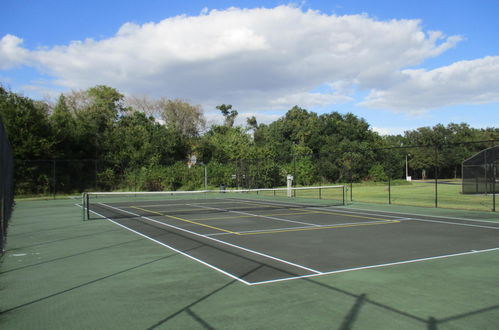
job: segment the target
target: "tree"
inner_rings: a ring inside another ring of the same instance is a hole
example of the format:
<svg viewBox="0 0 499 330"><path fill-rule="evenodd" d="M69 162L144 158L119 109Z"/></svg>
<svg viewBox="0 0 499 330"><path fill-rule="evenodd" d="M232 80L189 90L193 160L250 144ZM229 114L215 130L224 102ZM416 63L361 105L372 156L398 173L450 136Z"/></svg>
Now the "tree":
<svg viewBox="0 0 499 330"><path fill-rule="evenodd" d="M247 124L250 128L251 129L255 131L258 129L258 124L257 120L255 116L254 116L247 118Z"/></svg>
<svg viewBox="0 0 499 330"><path fill-rule="evenodd" d="M200 132L204 129L206 123L200 105L194 106L180 99L171 100L161 99L157 103L160 110L162 119L164 120L167 127L178 131L185 136L190 137L194 137L199 136Z"/></svg>
<svg viewBox="0 0 499 330"><path fill-rule="evenodd" d="M133 111L137 111L145 113L147 116L151 116L157 118L161 118L161 110L159 106L159 102L150 98L146 96L137 96L131 95L126 97L125 102L128 108L129 108Z"/></svg>
<svg viewBox="0 0 499 330"><path fill-rule="evenodd" d="M147 117L144 113L139 112L135 112L128 116L121 117L112 132L110 138L112 144L106 158L114 163L119 163L122 168L138 168L142 166L154 165L158 164L165 165L170 165L186 158L189 147L178 131L166 127L156 122L152 116Z"/></svg>
<svg viewBox="0 0 499 330"><path fill-rule="evenodd" d="M49 119L52 127L54 146L54 156L57 158L74 158L73 151L76 146L75 136L76 122L66 102L66 97L62 94L61 94Z"/></svg>
<svg viewBox="0 0 499 330"><path fill-rule="evenodd" d="M53 145L51 128L48 119L48 107L41 103L36 103L30 99L5 90L0 85L0 117L3 122L11 143L15 159L31 160L36 159L51 158L52 145Z"/></svg>
<svg viewBox="0 0 499 330"><path fill-rule="evenodd" d="M80 91L69 93L66 97L65 101L70 110L75 116L76 128L75 132L76 148L77 158L100 158L104 157L110 146L109 139L113 127L119 118L130 112L130 109L125 107L124 102L124 95L120 93L114 88L102 85L98 85L85 91Z"/></svg>
<svg viewBox="0 0 499 330"><path fill-rule="evenodd" d="M234 109L233 111L232 109L232 105L228 104L228 105L223 104L215 107L219 110L220 110L225 119L224 123L226 127L232 128L234 124L234 122L238 114L238 111Z"/></svg>

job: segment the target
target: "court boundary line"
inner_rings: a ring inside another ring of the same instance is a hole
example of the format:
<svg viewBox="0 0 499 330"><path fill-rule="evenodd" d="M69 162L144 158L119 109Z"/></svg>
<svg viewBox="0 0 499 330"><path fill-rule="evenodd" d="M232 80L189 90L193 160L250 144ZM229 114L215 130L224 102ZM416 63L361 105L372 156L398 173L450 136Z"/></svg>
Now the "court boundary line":
<svg viewBox="0 0 499 330"><path fill-rule="evenodd" d="M352 213L368 214L370 213L354 212L356 211L349 212L346 210L354 210L372 212L376 212L396 214L410 216L426 217L433 218L437 218L454 220L458 220L474 222L481 222L494 223L499 225L499 221L487 220L475 219L455 217L436 215L431 215L421 214L406 212L390 211L374 210L355 208L348 208L344 206L339 206L336 208L343 210L339 212ZM396 217L394 216L385 215L391 217Z"/></svg>
<svg viewBox="0 0 499 330"><path fill-rule="evenodd" d="M238 231L239 235L245 236L249 235L268 234L291 232L302 231L319 230L339 228L346 228L364 226L375 225L390 224L401 223L397 220L381 220L377 221L364 222L350 223L343 223L332 225L305 226L301 227L292 227L284 228L266 229L246 231ZM209 236L216 236L227 235L231 233L215 233L213 234L209 234Z"/></svg>
<svg viewBox="0 0 499 330"><path fill-rule="evenodd" d="M166 247L206 266L243 283L249 286L254 286L307 278L343 273L361 270L373 269L428 261L476 254L499 251L499 247L477 250L437 256L398 261L396 262L373 265L350 268L324 272L321 272L314 270L315 274L304 275L257 282L248 282L219 268L159 241L146 235L120 224L115 221L92 210L89 211L125 229L135 233L152 241ZM183 231L187 232L228 245L245 250L250 250L245 248L236 246L234 244L222 241L184 229L145 217L136 214L136 217L145 219ZM107 205L104 203L97 203L109 207L114 208L120 211L134 215L134 213ZM291 263L291 265L304 269L303 266ZM279 258L268 256L277 261ZM74 204L80 207L84 207L79 204ZM408 215L407 214L398 212L398 214ZM252 252L259 254L256 250ZM466 219L458 219L461 220L468 220Z"/></svg>
<svg viewBox="0 0 499 330"><path fill-rule="evenodd" d="M462 223L456 223L439 220L424 219L410 218L403 221L416 221L425 222L438 223L451 225L464 226L471 227L488 229L495 230L499 230L499 225L498 227L486 226L472 224Z"/></svg>
<svg viewBox="0 0 499 330"><path fill-rule="evenodd" d="M207 236L219 236L224 234L243 235L273 234L277 233L303 231L322 229L344 228L361 226L398 223L401 221L395 220L385 219L377 217L370 217L359 215L353 215L340 213L336 213L332 211L326 212L312 211L309 213L318 214L333 214L352 217L362 219L372 219L376 221L352 223L347 223L320 225L318 224L304 222L251 213L226 209L204 206L193 204L184 204L192 207L210 210L224 211L228 213L243 214L243 215L258 218L262 218L279 221L302 224L306 226L298 227L280 228L243 231L234 231L197 222L192 220L170 215L169 214L150 210L136 206L128 206L132 208L158 215L202 226L220 231L223 233L203 234ZM103 203L103 205L112 206Z"/></svg>
<svg viewBox="0 0 499 330"><path fill-rule="evenodd" d="M208 221L219 220L234 219L247 218L254 217L251 215L242 215L238 216L224 216L205 218L199 218L191 219L194 221ZM299 213L289 213L273 214L276 216L291 216L304 215L308 215L317 213L318 212L312 210L310 211L303 211Z"/></svg>
<svg viewBox="0 0 499 330"><path fill-rule="evenodd" d="M306 278L322 276L361 270L371 269L394 266L413 263L422 262L447 258L490 252L495 251L499 251L499 246L498 247L480 250L474 250L470 251L451 254L430 257L414 259L406 260L390 263L381 264L365 266L337 270L335 271L323 272L320 274L315 274L305 275L288 278L284 278L272 280L256 282L250 282L250 286L266 284Z"/></svg>
<svg viewBox="0 0 499 330"><path fill-rule="evenodd" d="M498 224L499 226L499 221L488 220L474 219L455 217L436 215L416 214L418 213L404 212L390 211L374 210L355 208L348 208L345 206L339 205L341 206L325 206L321 207L315 206L304 206L305 209L320 210L324 211L324 209L327 209L329 214L329 212L334 212L352 214L358 214L370 216L380 216L393 218L397 218L399 216L383 214L384 213L402 215L408 216L415 220L414 216L418 217L437 218L453 220L457 220L475 222L482 222ZM262 204L277 205L281 205L285 204L294 205L290 202L282 202L282 204L270 202L271 201L257 201Z"/></svg>
<svg viewBox="0 0 499 330"><path fill-rule="evenodd" d="M157 223L161 225L169 227L197 236L210 240L214 241L221 244L229 246L270 259L279 262L314 273L321 274L321 272L317 270L308 267L293 263L289 261L269 255L240 246L214 238L201 234L182 228L169 224L147 217L143 216L124 210L108 205L104 203L97 203L107 207L115 209L121 212L128 213L136 217L145 219L149 221Z"/></svg>
<svg viewBox="0 0 499 330"><path fill-rule="evenodd" d="M265 218L278 221L289 222L316 227L321 226L313 223L309 223L298 221L287 219L278 218L270 216L262 215L255 214L246 212L232 210L228 210L219 208L216 208L204 206L198 206L194 204L189 205L192 206L204 209L213 210L223 211L226 212L239 214L251 216L256 217Z"/></svg>
<svg viewBox="0 0 499 330"><path fill-rule="evenodd" d="M153 238L121 224L97 212L91 210L89 211L121 227L136 234L156 243L162 246L166 247L175 252L187 257L204 265L223 274L241 282L249 286L251 282L246 281L226 271L208 263L189 254L175 248L167 244ZM76 205L83 207L77 204Z"/></svg>
<svg viewBox="0 0 499 330"><path fill-rule="evenodd" d="M239 235L238 232L231 231L226 229L201 223L191 220L171 215L159 212L149 210L136 206L129 206L129 208L132 208L150 213L171 218L177 220L178 220L208 228L213 229L231 234L238 235Z"/></svg>
<svg viewBox="0 0 499 330"><path fill-rule="evenodd" d="M405 218L399 220L406 221L416 221L438 223L450 225L463 226L495 230L499 230L499 226L499 222L490 221L484 220L485 221L479 220L447 217L429 216L413 214L417 217L412 217ZM451 219L457 220L473 222L480 222L493 223L498 224L498 227L490 226L486 226L474 224L466 223L452 222L440 220L434 220L430 218L433 218L437 218L446 219L453 220ZM369 213L338 211L338 213L357 214L357 213L362 214L369 214ZM408 213L395 212L392 214L406 215L410 216L412 214ZM397 218L396 216L384 215L380 215L383 216ZM388 211L379 211L385 213L393 213L389 211ZM423 217L425 217L429 218L428 220ZM316 209L315 207L311 209ZM369 211L370 210L364 210ZM422 218L416 218L418 217Z"/></svg>

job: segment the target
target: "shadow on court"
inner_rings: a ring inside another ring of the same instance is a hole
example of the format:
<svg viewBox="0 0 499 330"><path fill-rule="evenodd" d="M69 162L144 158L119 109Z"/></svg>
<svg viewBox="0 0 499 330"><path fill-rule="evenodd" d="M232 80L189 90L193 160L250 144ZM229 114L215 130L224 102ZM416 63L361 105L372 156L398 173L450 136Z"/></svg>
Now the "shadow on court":
<svg viewBox="0 0 499 330"><path fill-rule="evenodd" d="M227 248L226 241L219 242L143 219L124 217L113 220L129 230L105 220L88 222L81 226L79 209L71 203L61 210L61 216L40 216L39 210L46 207L46 203L21 203L12 225L12 236L8 243L6 256L0 266L0 327L5 329L36 328L65 328L176 329L277 328L378 329L494 329L499 322L497 251L453 258L316 277L303 277L309 271L236 248ZM455 221L465 225L451 225L459 229L450 236L469 237L488 237L483 231L495 233L494 229L469 227L467 222ZM212 262L224 269L234 271L232 279L189 259L191 257ZM438 239L450 224L432 223L431 227L414 225L409 231L434 229ZM299 232L312 247L329 236L325 234L302 235L315 230ZM269 278L280 279L299 277L298 279L258 285L244 285L239 279L244 279L250 284ZM285 242L275 237L295 234L290 233L267 234L265 240L275 240L273 248ZM397 224L362 228L377 228L378 234L393 230L389 235L394 235ZM329 229L345 239L353 239L340 233L340 229ZM174 250L152 243L150 239L171 246ZM266 248L257 239L255 247ZM182 228L198 228L194 223ZM27 229L24 221L34 223ZM480 223L493 228L494 223ZM212 231L204 228L203 236ZM230 237L238 235L225 234L221 237ZM151 219L163 220L159 215ZM383 240L382 235L372 239ZM436 220L429 215L426 220ZM299 254L297 249L290 254ZM346 230L359 230L354 227Z"/></svg>

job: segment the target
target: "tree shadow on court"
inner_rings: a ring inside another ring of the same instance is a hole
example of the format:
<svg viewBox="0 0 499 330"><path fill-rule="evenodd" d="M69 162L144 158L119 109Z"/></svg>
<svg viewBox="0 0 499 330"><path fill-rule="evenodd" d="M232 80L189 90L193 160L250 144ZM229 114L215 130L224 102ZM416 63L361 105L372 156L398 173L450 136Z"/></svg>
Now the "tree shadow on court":
<svg viewBox="0 0 499 330"><path fill-rule="evenodd" d="M437 330L439 325L452 321L499 309L499 305L495 305L446 318L440 319L433 317L424 318L369 298L366 293L358 294L324 283L315 278L308 278L306 277L296 281L305 281L329 290L336 293L340 293L355 299L355 301L353 305L345 316L339 328L341 330L353 329L355 323L362 312L362 308L367 305L372 305L382 309L387 312L394 313L406 318L414 320L421 324L422 329ZM291 271L257 260L248 256L241 255L237 253L223 249L203 240L184 233L175 231L146 222L139 220L142 226L151 227L162 232L157 236L174 235L197 245L197 248L208 247L233 255L249 262L255 263L259 266L246 273L239 276L239 278L243 278L248 275L255 272L264 267L268 267L279 271L292 277L296 277L301 275ZM214 328L198 315L192 311L192 307L204 301L208 298L230 286L238 280L233 280L186 306L150 327L152 329L158 326L163 325L176 316L185 312L206 329L212 329Z"/></svg>
<svg viewBox="0 0 499 330"><path fill-rule="evenodd" d="M427 318L421 317L395 307L377 301L368 297L366 293L358 294L324 283L316 278L303 278L296 281L305 281L313 285L316 285L331 292L338 293L354 299L354 303L344 317L338 329L341 330L347 330L354 329L357 321L362 313L364 307L368 305L374 306L383 310L387 313L393 313L405 318L413 320L420 324L422 329L437 330L440 326L450 322L455 321L493 311L499 309L499 305L495 305L444 318L439 319L432 316ZM140 222L140 226L148 227L160 233L152 236L156 238L168 235L171 241L171 234L177 238L172 241L179 243L176 239L196 245L194 248L182 250L184 253L198 248L209 247L221 252L226 253L258 265L245 274L240 274L239 278L243 278L265 267L268 267L293 277L301 276L300 274L263 262L254 258L221 248L204 240L182 232L176 231L143 221L138 217L132 217L124 215L118 216L114 213L112 219L118 223L128 220ZM216 329L200 315L193 311L193 307L198 305L237 282L238 281L234 279L160 320L147 329L153 329L164 325L179 315L185 313L201 326L206 329ZM120 272L107 276L38 300L28 303L29 304L69 291L105 278L119 274ZM158 261L166 258L161 258L152 262ZM24 305L13 308L16 309L24 306ZM0 315L8 311L0 312Z"/></svg>
<svg viewBox="0 0 499 330"><path fill-rule="evenodd" d="M173 253L166 256L149 261L135 266L124 269L108 275L97 278L92 280L72 287L64 290L59 291L49 295L27 302L23 304L5 309L0 311L0 316L5 314L39 302L45 301L46 300L69 292L78 289L112 277L152 264L169 258L178 255L178 253ZM190 249L192 251L200 246ZM187 250L181 252L189 252Z"/></svg>
<svg viewBox="0 0 499 330"><path fill-rule="evenodd" d="M153 325L147 328L148 330L156 328L164 324L178 315L186 311L192 318L206 329L216 329L210 325L203 319L192 311L191 308L200 303L204 301L210 297L225 289L231 285L237 282L235 279L205 295L188 305L169 315L163 319L159 321ZM243 275L246 276L257 271L265 265L260 265Z"/></svg>
<svg viewBox="0 0 499 330"><path fill-rule="evenodd" d="M369 299L365 293L359 295L318 281L310 278L304 278L303 280L314 284L335 292L344 294L356 299L354 304L345 317L341 325L338 329L341 330L349 330L354 328L354 324L361 312L361 308L367 304L369 304L385 310L388 312L395 313L413 320L420 322L422 327L424 327L429 330L438 330L439 326L445 323L469 317L499 309L499 304L480 309L475 310L445 318L439 319L433 317L429 317L426 319L401 310L391 306Z"/></svg>

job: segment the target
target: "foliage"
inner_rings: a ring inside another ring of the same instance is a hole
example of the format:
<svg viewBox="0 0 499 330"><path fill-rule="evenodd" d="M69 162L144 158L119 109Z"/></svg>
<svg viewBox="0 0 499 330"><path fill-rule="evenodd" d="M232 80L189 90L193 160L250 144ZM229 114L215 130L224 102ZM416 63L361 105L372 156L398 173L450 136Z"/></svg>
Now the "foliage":
<svg viewBox="0 0 499 330"><path fill-rule="evenodd" d="M228 104L228 105L223 104L215 107L221 112L225 119L225 126L229 128L232 128L234 124L235 119L238 115L238 111L234 109L232 109L232 105Z"/></svg>
<svg viewBox="0 0 499 330"><path fill-rule="evenodd" d="M387 176L383 167L381 164L374 164L370 169L368 173L368 178L370 181L377 182L384 182L388 181L388 176Z"/></svg>
<svg viewBox="0 0 499 330"><path fill-rule="evenodd" d="M61 95L54 104L39 102L6 90L0 86L0 114L12 143L16 159L17 192L26 193L47 193L59 190L75 192L90 189L115 190L163 190L196 189L204 187L204 168L208 170L208 184L212 187L273 187L286 185L286 174L294 175L296 185L309 185L328 182L361 182L367 180L378 182L405 178L405 171L415 178L438 176L450 178L460 176L460 163L475 153L494 144L488 141L499 139L499 128L475 129L464 123L423 127L397 135L380 137L365 120L350 113L343 114L336 112L318 114L296 106L291 109L281 118L269 124L259 124L254 116L247 118L246 128L233 125L238 113L229 103L215 107L224 115L224 124L205 128L205 120L201 108L179 99L165 99L153 100L143 97L126 97L112 87L100 85L81 91L74 91ZM194 154L198 164L189 168L186 161Z"/></svg>
<svg viewBox="0 0 499 330"><path fill-rule="evenodd" d="M168 128L175 130L188 137L194 137L199 135L201 130L204 128L206 123L200 106L194 106L180 99L171 100L161 99L158 103L161 112L161 116Z"/></svg>

